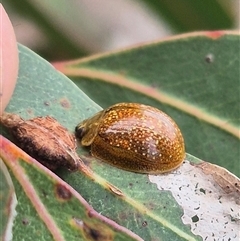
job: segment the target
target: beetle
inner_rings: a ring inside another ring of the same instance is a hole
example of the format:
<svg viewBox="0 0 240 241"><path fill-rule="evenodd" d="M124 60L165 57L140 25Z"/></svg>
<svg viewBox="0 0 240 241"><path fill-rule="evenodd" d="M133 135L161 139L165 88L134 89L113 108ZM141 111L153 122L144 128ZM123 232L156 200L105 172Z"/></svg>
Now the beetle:
<svg viewBox="0 0 240 241"><path fill-rule="evenodd" d="M185 148L183 136L178 126L168 115L156 108L147 105L136 103L119 103L99 112L92 117L85 120L78 124L75 129L75 133L76 137L80 142L82 146L90 146L92 156L102 160L116 167L129 171L140 173L156 174L161 173L168 172L180 166L185 157Z"/></svg>

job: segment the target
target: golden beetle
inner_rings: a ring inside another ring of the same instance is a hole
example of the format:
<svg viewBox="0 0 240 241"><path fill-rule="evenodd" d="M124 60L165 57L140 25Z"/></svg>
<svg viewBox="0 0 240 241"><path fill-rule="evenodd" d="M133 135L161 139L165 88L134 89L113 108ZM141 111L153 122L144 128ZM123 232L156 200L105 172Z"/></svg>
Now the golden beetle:
<svg viewBox="0 0 240 241"><path fill-rule="evenodd" d="M91 155L119 168L134 172L156 174L170 171L178 167L183 161L185 157L185 152L184 141L181 132L175 122L167 115L161 111L153 107L136 103L119 103L99 112L92 117L83 121L76 126L75 133L77 138L83 146L91 146Z"/></svg>

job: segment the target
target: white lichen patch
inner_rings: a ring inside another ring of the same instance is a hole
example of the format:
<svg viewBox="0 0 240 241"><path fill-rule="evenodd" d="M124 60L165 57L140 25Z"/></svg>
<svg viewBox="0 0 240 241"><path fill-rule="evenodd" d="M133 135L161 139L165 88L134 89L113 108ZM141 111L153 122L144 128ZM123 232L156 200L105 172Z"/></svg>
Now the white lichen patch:
<svg viewBox="0 0 240 241"><path fill-rule="evenodd" d="M209 172L206 172L206 166L204 166L205 170L201 169L201 164L193 166L186 160L183 165L173 172L162 175L150 175L149 178L151 182L157 184L158 190L169 190L175 199L182 208L184 213L182 217L181 217L184 224L191 226L191 230L193 234L201 236L204 241L240 241L240 216L239 193L239 179L224 169L225 173L223 177L222 173L223 168L208 163L208 168ZM222 175L226 184L225 188L222 186L221 177ZM221 174L221 175L218 175L218 167ZM226 191L230 185L230 190ZM229 179L229 185L227 184Z"/></svg>

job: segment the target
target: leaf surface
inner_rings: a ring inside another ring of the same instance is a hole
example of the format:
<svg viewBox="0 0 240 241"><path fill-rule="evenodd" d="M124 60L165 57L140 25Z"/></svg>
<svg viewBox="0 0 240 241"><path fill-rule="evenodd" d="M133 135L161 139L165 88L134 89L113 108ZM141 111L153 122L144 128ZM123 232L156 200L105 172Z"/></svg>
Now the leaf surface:
<svg viewBox="0 0 240 241"><path fill-rule="evenodd" d="M13 229L13 240L56 240L60 241L67 240L131 240L143 240L136 235L125 229L94 211L87 203L77 192L49 170L27 155L13 144L6 139L1 137L0 141L1 145L1 157L8 166L13 177L18 199L17 214Z"/></svg>
<svg viewBox="0 0 240 241"><path fill-rule="evenodd" d="M165 186L163 190L159 190L158 186L150 181L150 177L147 175L136 174L117 169L91 157L88 149L79 147L78 152L83 161L93 170L90 174L82 171L70 173L66 170L59 170L58 175L69 184L99 213L110 218L119 224L131 230L145 240L202 240L203 234L199 235L193 232L194 223L186 225L181 217L184 213L184 207L176 201L171 191ZM19 46L20 56L20 67L18 83L13 97L8 106L6 111L20 114L22 118L29 119L38 116L44 116L49 115L55 118L72 133L76 125L82 120L92 115L102 109L90 99L69 80L64 76L52 68L48 63L24 47ZM29 180L36 186L35 190L50 186L47 182L52 174L48 173L42 174L44 169L40 164L18 160L22 168L26 169ZM39 218L27 195L22 190L23 187L14 181L18 200L23 205L18 205L18 212L25 213L25 210L31 209L27 216L32 221L28 235L36 231ZM21 216L17 216L14 229L15 235L22 230ZM51 240L51 236L44 222L38 227L42 232L46 233L47 240ZM176 176L184 180L184 176L181 168L173 173L173 182L176 182ZM187 159L195 169L194 165L202 163L201 161L188 155ZM53 205L57 216L69 211L58 207L57 205ZM102 68L103 72L112 73L114 65L106 68L106 61ZM170 107L175 115L179 116L182 111L176 111L174 107ZM95 79L81 76L77 82L84 80ZM88 67L84 66L84 68L88 68L90 72L94 72L97 67ZM3 135L11 139L6 130L2 129ZM117 53L108 55L118 60ZM38 181L38 176L41 176L42 181L38 184L34 184ZM53 195L52 187L51 190L47 190L48 195ZM72 235L72 230L67 230L68 235ZM78 69L79 61L77 61L76 72ZM95 58L96 61L101 62L99 58ZM96 84L91 87L96 90ZM13 177L17 174L10 172ZM47 179L45 184L43 176ZM83 61L85 66L88 61ZM114 90L115 94L114 85L110 84ZM38 169L33 169L36 164ZM114 62L112 58L109 63ZM133 72L138 73L133 68ZM144 92L139 95L144 96ZM146 100L151 99L146 96ZM49 204L45 204L47 208ZM50 204L50 211L52 207Z"/></svg>
<svg viewBox="0 0 240 241"><path fill-rule="evenodd" d="M187 152L204 160L223 166L236 175L240 176L239 158L240 154L239 144L240 132L239 126L240 122L240 89L239 84L240 74L239 70L240 60L239 55L240 49L239 40L239 34L231 32L206 32L181 35L162 41L138 46L128 49L69 62L55 64L56 68L68 76L90 97L104 108L118 102L138 102L154 106L167 113L176 121L182 131L185 140Z"/></svg>

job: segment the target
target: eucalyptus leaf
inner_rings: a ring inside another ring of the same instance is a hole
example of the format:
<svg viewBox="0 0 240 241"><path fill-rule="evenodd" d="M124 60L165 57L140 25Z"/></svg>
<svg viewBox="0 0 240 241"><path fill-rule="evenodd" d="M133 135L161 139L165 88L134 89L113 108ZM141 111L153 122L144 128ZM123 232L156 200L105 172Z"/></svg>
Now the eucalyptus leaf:
<svg viewBox="0 0 240 241"><path fill-rule="evenodd" d="M239 146L240 106L240 89L239 85L240 75L239 69L240 61L240 47L239 43L240 39L239 33L224 31L202 32L176 36L162 41L141 45L131 48L78 60L60 63L55 65L59 70L68 76L93 100L105 108L117 102L137 102L154 106L165 112L175 120L182 131L186 144L187 152L209 162L223 166L240 178L240 167L239 162L240 150Z"/></svg>
<svg viewBox="0 0 240 241"><path fill-rule="evenodd" d="M182 221L183 209L168 189L160 190L148 175L137 174L117 169L91 157L87 148L78 147L78 153L81 158L92 171L91 175L81 170L71 173L63 168L56 173L77 191L97 212L109 218L137 234L144 240L202 240L203 235L197 235L192 229L197 219L193 219L192 227ZM71 132L74 132L75 125L102 109L66 77L54 69L51 65L28 49L19 45L20 67L17 85L13 96L6 110L7 112L19 114L23 119L29 119L38 116L45 116L49 115L55 118ZM177 50L182 44L182 54L187 49L185 43L193 43L194 37L187 37L186 39L181 37L178 47L174 48L175 39L162 43L156 43L140 47L74 62L63 64L69 75L78 77L75 83L79 83L85 79L106 80L104 76L116 76L117 72L121 78L126 76L127 81L123 89L130 86L130 92L139 92L142 96L146 93L145 89L141 92L140 87L145 87L150 89L146 100L148 100L153 87L147 87L147 84L156 83L157 94L160 85L164 86L160 90L165 92L164 99L169 93L177 99L193 104L202 99L195 94L192 101L190 92L185 98L184 92L178 93L177 86L182 84L173 80L169 82L158 82L150 81L151 74L159 77L159 56L167 56L169 49ZM39 229L47 236L46 240L51 240L51 236L45 223L39 220L35 204L23 190L26 185L20 182L18 172L11 172L19 204L17 208L18 215L13 228L13 236L16 241L20 231L23 238L38 234L35 228L40 223ZM52 174L39 164L31 159L26 158L20 159L16 159L20 167L26 169L29 182L40 195L43 199L52 194L52 188L46 192L48 196L44 196L44 189L50 185L48 180L52 180ZM53 218L69 212L68 208L64 209L54 205L42 202L43 207L48 208ZM237 126L236 119L232 120L232 113L227 101L224 106L228 107L228 114L218 108L213 108L213 114L230 119L230 125ZM172 109L171 116L179 123L178 117L186 118L186 113L175 106L164 103L165 111ZM183 76L185 87L188 87L186 79L187 74L180 68L185 66L183 60L179 54L175 65L177 72ZM187 155L187 161L183 167L189 163L193 166L193 170L204 163L196 158ZM239 39L238 35L230 34L220 38L234 46L234 41ZM197 73L203 73L205 65L211 68L206 60L206 52L203 53L199 64L202 70ZM213 39L202 35L197 41L196 50L201 46L200 42L213 43ZM195 141L196 136L202 134L195 131L184 133L185 139L189 136ZM172 174L183 181L184 177L182 167ZM195 117L190 116L183 127L180 121L180 128L184 131ZM12 140L6 129L1 128L3 135ZM21 231L29 220L31 221L26 233ZM110 93L114 92L114 84L107 83ZM231 69L232 63L236 64L238 57L234 57L228 68ZM71 237L71 231L66 225L64 231ZM5 160L10 169L14 170L10 160ZM229 137L239 143L238 139L233 135L228 133ZM218 129L225 135L225 131L210 125L209 129ZM221 80L225 78L222 71L218 76ZM162 44L166 49L166 55L162 54ZM191 79L196 80L194 73L190 71ZM171 63L172 57L166 60L162 63ZM233 88L231 93L234 101L234 93L238 92ZM96 90L98 86L90 84L92 89ZM139 63L138 69L134 67L133 63ZM148 50L151 54L149 61L147 55ZM130 83L134 78L134 85L128 83L130 77ZM171 94L171 86L176 86L174 90ZM166 64L163 72L168 73ZM152 57L155 53L155 59L152 63ZM214 47L211 52L215 57ZM199 81L206 81L206 76ZM205 106L203 100L199 105ZM5 153L11 155L11 150ZM199 69L193 66L196 72ZM166 76L161 78L166 81ZM129 57L127 63L125 57ZM187 57L187 63L191 63ZM134 86L138 87L133 91ZM155 100L155 104L160 102ZM189 152L191 147L187 147ZM98 81L94 83L103 83ZM223 87L227 88L227 84Z"/></svg>

